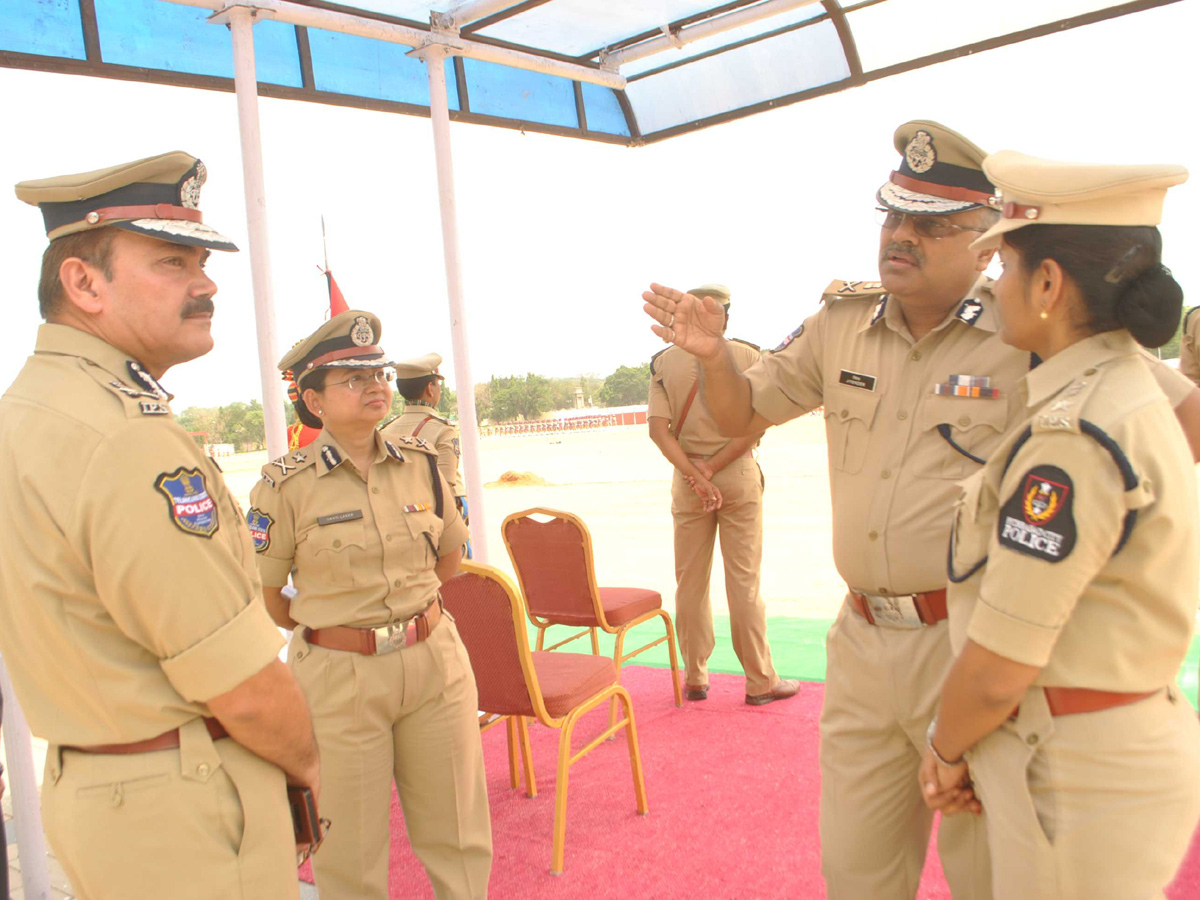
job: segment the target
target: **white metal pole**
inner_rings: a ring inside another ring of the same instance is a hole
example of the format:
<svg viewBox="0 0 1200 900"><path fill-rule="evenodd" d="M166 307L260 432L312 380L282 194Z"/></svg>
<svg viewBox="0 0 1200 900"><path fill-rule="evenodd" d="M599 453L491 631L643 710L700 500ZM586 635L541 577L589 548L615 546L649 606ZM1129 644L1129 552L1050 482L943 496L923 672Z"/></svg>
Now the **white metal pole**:
<svg viewBox="0 0 1200 900"><path fill-rule="evenodd" d="M278 358L274 315L267 218L253 36L254 13L243 7L234 7L227 11L233 46L235 79L251 269L267 449L269 458L274 459L287 451L286 426L282 382L275 364Z"/></svg>
<svg viewBox="0 0 1200 900"><path fill-rule="evenodd" d="M449 304L460 432L471 523L471 538L475 560L486 565L488 561L488 539L483 484L480 467L479 438L468 344L467 326L463 298L449 125L449 113L444 67L445 53L438 47L429 47L421 54L427 68L430 93L430 107L433 130L447 288Z"/></svg>
<svg viewBox="0 0 1200 900"><path fill-rule="evenodd" d="M4 707L3 732L6 762L6 781L11 794L13 816L16 826L18 850L23 896L32 900L50 900L51 890L37 784L33 764L30 731L13 689L9 675L2 659L0 659L0 689L3 693ZM9 865L5 854L3 865Z"/></svg>

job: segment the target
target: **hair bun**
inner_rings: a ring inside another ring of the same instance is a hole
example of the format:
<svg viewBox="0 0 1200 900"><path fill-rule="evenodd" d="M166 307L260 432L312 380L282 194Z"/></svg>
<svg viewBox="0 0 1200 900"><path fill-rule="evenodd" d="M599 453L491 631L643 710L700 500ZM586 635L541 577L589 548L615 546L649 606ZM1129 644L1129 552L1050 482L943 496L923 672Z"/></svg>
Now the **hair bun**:
<svg viewBox="0 0 1200 900"><path fill-rule="evenodd" d="M1149 266L1127 282L1115 300L1114 311L1117 320L1141 345L1152 348L1164 345L1174 336L1179 325L1183 302L1183 291L1168 268L1159 264Z"/></svg>

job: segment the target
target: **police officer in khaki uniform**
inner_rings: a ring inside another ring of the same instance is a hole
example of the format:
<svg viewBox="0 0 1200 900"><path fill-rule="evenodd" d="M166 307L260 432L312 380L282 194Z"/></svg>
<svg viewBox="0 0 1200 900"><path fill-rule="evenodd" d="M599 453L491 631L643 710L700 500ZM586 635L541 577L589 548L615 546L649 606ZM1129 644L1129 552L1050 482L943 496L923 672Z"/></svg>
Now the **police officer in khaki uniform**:
<svg viewBox="0 0 1200 900"><path fill-rule="evenodd" d="M984 169L1000 190L1004 218L976 244L998 248L1005 272L995 285L1003 340L1044 360L1020 385L1024 418L962 489L951 540L950 631L957 658L948 676L920 775L931 806L955 809L969 771L987 814L996 897L1004 900L1092 900L1163 897L1200 819L1200 724L1174 683L1193 633L1197 606L1197 494L1193 459L1165 398L1140 359L1138 344L1158 347L1174 336L1183 292L1160 262L1159 220L1166 189L1187 179L1181 166L1089 166L1052 162L1005 150L986 159Z"/></svg>
<svg viewBox="0 0 1200 900"><path fill-rule="evenodd" d="M988 208L993 189L980 167L986 153L957 133L932 121L912 121L894 134L902 163L878 192L882 228L879 252L881 283L835 283L821 308L743 375L724 348L720 307L656 284L643 296L656 333L701 359L707 404L723 434L753 434L824 404L829 455L834 559L850 590L828 637L826 689L820 727L822 869L830 899L912 900L919 884L932 820L915 779L942 680L952 660L946 620L945 551L957 481L978 470L1023 411L1016 384L1037 360L1000 342L990 280L981 276L993 251L969 246L999 215ZM938 838L942 864L955 899L989 897L991 883L985 835L977 816L956 816L943 822ZM1200 390L1147 354L1147 361L1200 446Z"/></svg>
<svg viewBox="0 0 1200 900"><path fill-rule="evenodd" d="M465 485L460 470L461 451L459 429L449 421L438 414L437 408L440 402L445 378L437 371L443 360L439 354L431 353L396 364L396 390L405 398L406 404L403 413L384 427L383 434L386 439L395 440L400 436L422 437L437 450L439 470L450 489L464 523L470 525Z"/></svg>
<svg viewBox="0 0 1200 900"><path fill-rule="evenodd" d="M235 250L233 243L203 223L198 203L206 168L187 153L174 152L98 171L18 184L17 197L40 207L51 242L43 258L39 298L43 318L35 351L0 402L0 442L7 464L0 475L0 647L33 732L49 741L41 800L47 835L79 899L298 898L295 847L284 778L319 789L317 753L307 708L295 680L276 656L283 642L262 603L253 550L239 509L217 469L173 419L161 378L166 369L209 352L215 285L203 269L211 249Z"/></svg>
<svg viewBox="0 0 1200 900"><path fill-rule="evenodd" d="M710 598L710 583L714 543L719 530L733 647L746 675L746 704L759 705L796 695L800 682L779 679L772 664L766 632L766 609L759 587L762 546L762 474L752 452L761 435L730 439L720 435L699 393L699 367L694 357L671 346L652 357L648 409L649 436L673 467L672 506L677 587L675 609L678 636L685 663L686 696L690 700L705 700L708 688L707 661L715 645ZM733 338L726 342L736 367L743 371L759 359L759 347ZM695 297L711 297L722 307L727 325L731 296L727 286L710 284L689 291Z"/></svg>
<svg viewBox="0 0 1200 900"><path fill-rule="evenodd" d="M1200 307L1193 307L1187 311L1183 319L1179 355L1179 371L1186 377L1194 383L1200 385L1200 316L1195 315Z"/></svg>
<svg viewBox="0 0 1200 900"><path fill-rule="evenodd" d="M278 367L298 385L297 414L307 426L323 429L311 445L266 464L247 513L269 609L279 625L294 629L288 660L311 706L323 770L322 812L335 822L313 865L321 895L341 900L385 900L388 896L390 785L395 781L410 842L441 900L485 898L492 856L489 812L477 713L477 690L466 652L451 618L442 612L438 585L456 571L467 532L439 469L436 449L422 437L384 438L376 428L391 407L394 366L379 345L381 322L370 313L352 309L333 317L284 356ZM297 593L289 602L281 593L291 573Z"/></svg>

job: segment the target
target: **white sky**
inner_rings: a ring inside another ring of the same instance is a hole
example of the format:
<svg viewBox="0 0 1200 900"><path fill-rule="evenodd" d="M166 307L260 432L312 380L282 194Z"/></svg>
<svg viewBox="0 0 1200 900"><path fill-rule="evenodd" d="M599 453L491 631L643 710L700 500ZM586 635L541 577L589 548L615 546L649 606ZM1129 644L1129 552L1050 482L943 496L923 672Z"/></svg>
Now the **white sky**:
<svg viewBox="0 0 1200 900"><path fill-rule="evenodd" d="M891 132L909 118L932 118L957 129L981 146L1091 162L1174 162L1199 174L1169 194L1164 222L1165 259L1185 288L1199 283L1200 129L1194 112L1198 85L1194 37L1200 30L1200 2L1183 2L925 69L646 147L632 149L471 125L451 125L473 380L532 371L552 376L610 372L619 365L639 363L661 348L640 308L640 293L652 279L681 288L718 280L734 289L730 334L771 347L816 308L823 287L833 278L876 278L875 191L898 162ZM397 358L439 351L453 380L431 131L426 119L262 98L261 108L279 354L318 325L327 310L319 216L327 220L331 266L350 305L375 311L384 323L383 346ZM207 221L247 248L235 99L230 94L0 69L0 185L96 168L179 148L201 157L210 169L201 204ZM176 411L260 396L248 253L214 255L208 269L218 284L214 352L166 374ZM0 329L0 385L8 385L32 348L37 325L36 280L45 238L40 215L6 190L0 192L0 237L9 261L6 327Z"/></svg>

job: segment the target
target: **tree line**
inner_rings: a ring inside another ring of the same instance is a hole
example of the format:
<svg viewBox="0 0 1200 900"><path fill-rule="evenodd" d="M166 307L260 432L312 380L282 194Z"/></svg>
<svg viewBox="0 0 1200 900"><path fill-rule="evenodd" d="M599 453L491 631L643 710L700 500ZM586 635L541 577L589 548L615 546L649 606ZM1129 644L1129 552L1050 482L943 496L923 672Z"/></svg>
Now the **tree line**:
<svg viewBox="0 0 1200 900"><path fill-rule="evenodd" d="M649 364L621 366L604 379L591 374L562 378L551 378L533 373L496 377L475 386L477 421L500 422L521 418L534 419L549 411L576 408L576 389L582 392L585 407L603 408L646 403L650 379ZM265 448L265 429L262 405L257 399L213 408L189 407L175 417L177 422L201 444L233 444L237 453ZM457 394L444 386L438 412L449 418L457 418ZM395 392L388 420L400 414L405 406L405 399ZM285 406L286 421L289 426L296 421L295 411L288 402Z"/></svg>

